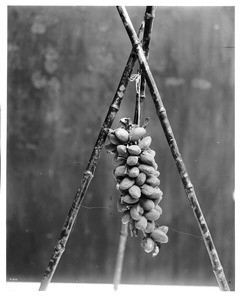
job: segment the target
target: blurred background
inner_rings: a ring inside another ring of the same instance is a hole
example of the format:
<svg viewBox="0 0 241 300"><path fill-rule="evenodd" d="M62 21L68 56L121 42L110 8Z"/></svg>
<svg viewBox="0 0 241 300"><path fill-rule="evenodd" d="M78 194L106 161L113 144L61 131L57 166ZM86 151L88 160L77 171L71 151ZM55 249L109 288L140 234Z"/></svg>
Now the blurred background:
<svg viewBox="0 0 241 300"><path fill-rule="evenodd" d="M115 7L20 7L8 6L8 83L7 174L7 281L40 281L44 273L86 167L101 126L114 95L131 49L129 39ZM164 102L175 136L210 230L231 288L234 289L234 87L234 7L157 7L150 49L150 66ZM135 284L184 285L216 285L209 258L165 138L148 89L143 117L151 117L147 131L153 137L152 148L157 152L156 159L159 166L161 187L165 195L162 201L163 214L159 220L159 224L169 226L169 242L163 245L158 256L154 258L140 247L141 237L128 238L123 269L122 283ZM112 283L119 238L121 214L117 212L116 203L118 196L113 175L112 156L103 150L95 174L81 208L72 234L53 278L54 282ZM134 117L135 83L130 83L119 112L112 127L116 128L121 117ZM145 7L127 7L137 31L145 11Z"/></svg>

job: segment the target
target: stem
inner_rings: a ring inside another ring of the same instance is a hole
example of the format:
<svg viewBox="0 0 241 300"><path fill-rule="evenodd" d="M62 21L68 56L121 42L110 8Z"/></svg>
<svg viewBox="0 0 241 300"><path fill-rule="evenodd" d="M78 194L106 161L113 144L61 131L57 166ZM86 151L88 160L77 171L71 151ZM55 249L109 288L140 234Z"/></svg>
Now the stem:
<svg viewBox="0 0 241 300"><path fill-rule="evenodd" d="M126 89L129 82L129 78L133 70L134 65L136 61L136 54L132 50L128 60L112 102L110 105L108 112L104 121L93 150L87 166L86 170L83 175L81 186L79 187L75 196L74 201L69 212L65 221L59 238L55 247L47 268L43 277L41 283L39 290L41 291L45 291L54 274L58 264L62 255L65 250L66 245L74 224L80 207L83 201L85 194L92 179L94 175L97 163L100 156L103 145L105 142L108 132L108 130L111 126L118 111Z"/></svg>
<svg viewBox="0 0 241 300"><path fill-rule="evenodd" d="M188 174L186 168L179 150L170 124L168 119L167 114L157 87L144 54L142 47L140 46L140 42L137 36L125 7L119 6L117 8L126 30L132 43L134 49L136 49L136 53L142 70L145 75L148 86L156 108L156 111L164 131L166 138L175 161L187 196L200 230L208 253L210 258L214 274L221 290L229 291L229 286L226 279L223 268L219 259L218 254L213 241L208 227L196 196L195 191Z"/></svg>
<svg viewBox="0 0 241 300"><path fill-rule="evenodd" d="M141 112L140 97L140 81L141 79L139 78L137 83L136 84L136 99L135 110L133 123L139 125L140 125Z"/></svg>

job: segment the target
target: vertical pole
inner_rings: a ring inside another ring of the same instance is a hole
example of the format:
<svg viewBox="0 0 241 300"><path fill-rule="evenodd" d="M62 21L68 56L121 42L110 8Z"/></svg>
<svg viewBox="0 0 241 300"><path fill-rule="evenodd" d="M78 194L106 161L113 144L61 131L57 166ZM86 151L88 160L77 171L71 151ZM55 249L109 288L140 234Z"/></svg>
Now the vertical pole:
<svg viewBox="0 0 241 300"><path fill-rule="evenodd" d="M118 286L121 280L122 271L123 267L124 258L126 245L128 234L128 224L123 224L122 222L121 227L120 236L118 250L117 256L113 283L114 281L114 289L117 290L118 288Z"/></svg>
<svg viewBox="0 0 241 300"><path fill-rule="evenodd" d="M114 289L117 290L121 280L125 251L128 234L128 224L122 224L121 227L119 244L115 269L114 276ZM144 19L145 20L144 25L143 46L144 52L146 49L146 57L148 57L150 41L151 33L153 27L153 23L155 15L154 13L156 8L153 6L147 6L146 9ZM134 117L134 124L140 125L141 113L141 91L143 96L142 99L142 104L145 98L145 80L142 80L137 84L136 101ZM137 36L139 37L143 28L141 27L139 31ZM141 79L145 78L141 75Z"/></svg>

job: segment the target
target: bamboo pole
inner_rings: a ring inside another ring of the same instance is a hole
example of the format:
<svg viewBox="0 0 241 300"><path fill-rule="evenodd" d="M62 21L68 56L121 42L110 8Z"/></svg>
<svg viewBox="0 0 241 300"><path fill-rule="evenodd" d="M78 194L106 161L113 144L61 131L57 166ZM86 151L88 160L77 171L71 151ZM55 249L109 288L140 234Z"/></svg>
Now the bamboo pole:
<svg viewBox="0 0 241 300"><path fill-rule="evenodd" d="M90 158L86 169L83 175L81 185L78 189L73 202L63 226L60 236L57 242L52 255L49 262L48 266L42 279L39 291L45 291L47 288L54 274L61 257L65 249L68 239L70 235L83 199L90 183L94 175L97 163L101 153L102 148L107 136L109 128L110 128L119 109L126 89L129 82L129 78L133 70L134 65L136 61L136 56L133 50L131 52L126 65L117 89L105 119L103 123Z"/></svg>
<svg viewBox="0 0 241 300"><path fill-rule="evenodd" d="M193 184L192 184L188 174L183 160L178 148L166 111L156 84L151 72L147 61L139 40L136 34L133 26L125 7L117 6L117 9L130 39L133 47L136 51L141 69L145 75L146 81L147 83L156 108L156 111L164 131L168 143L182 181L186 193L201 233L208 253L211 261L213 271L219 286L222 291L230 291L220 260L205 219L196 196Z"/></svg>

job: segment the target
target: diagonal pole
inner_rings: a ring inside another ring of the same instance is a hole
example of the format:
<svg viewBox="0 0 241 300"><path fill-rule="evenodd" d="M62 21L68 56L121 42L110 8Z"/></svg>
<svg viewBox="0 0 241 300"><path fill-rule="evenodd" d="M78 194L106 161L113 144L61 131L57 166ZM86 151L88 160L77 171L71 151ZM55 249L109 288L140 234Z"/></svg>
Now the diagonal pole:
<svg viewBox="0 0 241 300"><path fill-rule="evenodd" d="M143 50L140 43L125 7L121 6L116 6L133 47L136 51L141 69L143 72L156 108L156 111L162 126L173 157L176 163L178 171L180 176L191 207L199 227L201 234L211 261L213 271L219 286L222 291L230 291L220 260L205 219L196 196L193 184L192 184L188 174L183 160L178 148L166 111L156 84L151 72Z"/></svg>
<svg viewBox="0 0 241 300"><path fill-rule="evenodd" d="M80 208L89 185L94 175L97 163L101 153L102 148L107 136L109 128L110 128L119 109L126 89L129 82L129 78L133 70L134 65L136 61L136 56L133 50L132 50L129 57L120 81L117 90L111 103L107 114L105 119L103 123L90 158L86 169L83 175L81 185L78 189L73 202L63 226L60 236L57 242L52 255L49 262L48 266L42 279L39 291L45 291L53 276L62 255L65 250L66 245L74 224L76 220L78 212Z"/></svg>
<svg viewBox="0 0 241 300"><path fill-rule="evenodd" d="M114 285L114 289L117 290L119 285L121 281L122 272L124 259L127 240L128 234L128 224L123 224L122 222L121 227L118 250L115 268L114 275L114 279L113 281ZM144 17L144 23L143 21L144 27L143 44L143 48L148 54L149 50L149 49L151 33L153 27L153 23L155 14L154 15L155 7L153 6L147 6L146 9ZM134 123L140 125L141 109L141 105L140 101L141 93L139 89L136 94L136 101L134 119ZM140 29L137 35L139 37L140 34L143 29L141 26Z"/></svg>

